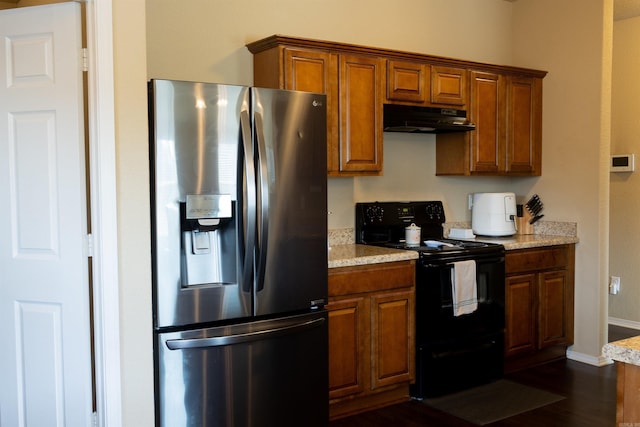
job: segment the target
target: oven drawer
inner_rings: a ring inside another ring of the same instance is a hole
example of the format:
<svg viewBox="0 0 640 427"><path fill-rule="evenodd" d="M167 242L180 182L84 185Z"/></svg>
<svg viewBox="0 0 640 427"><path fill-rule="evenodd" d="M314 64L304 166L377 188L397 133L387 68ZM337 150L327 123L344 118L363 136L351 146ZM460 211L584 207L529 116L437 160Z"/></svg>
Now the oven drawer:
<svg viewBox="0 0 640 427"><path fill-rule="evenodd" d="M416 350L416 382L411 388L411 396L416 399L431 398L451 393L490 382L501 378L503 374L503 356L504 338L502 332L473 337L462 340L452 340L442 344L432 343L418 344Z"/></svg>

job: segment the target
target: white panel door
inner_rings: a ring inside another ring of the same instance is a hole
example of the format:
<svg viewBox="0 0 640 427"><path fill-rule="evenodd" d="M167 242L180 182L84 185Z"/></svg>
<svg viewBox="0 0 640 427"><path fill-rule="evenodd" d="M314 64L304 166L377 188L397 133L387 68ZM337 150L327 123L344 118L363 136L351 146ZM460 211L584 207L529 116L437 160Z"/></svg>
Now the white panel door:
<svg viewBox="0 0 640 427"><path fill-rule="evenodd" d="M0 11L0 343L0 427L29 426L91 426L92 400L88 260L85 248L87 225L82 83L80 5L74 2Z"/></svg>

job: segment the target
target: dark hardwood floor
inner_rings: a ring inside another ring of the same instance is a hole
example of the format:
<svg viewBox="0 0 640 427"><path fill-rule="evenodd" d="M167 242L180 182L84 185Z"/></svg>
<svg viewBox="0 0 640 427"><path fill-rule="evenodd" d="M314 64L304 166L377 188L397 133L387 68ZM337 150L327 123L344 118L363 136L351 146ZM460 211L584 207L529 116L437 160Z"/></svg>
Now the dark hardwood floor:
<svg viewBox="0 0 640 427"><path fill-rule="evenodd" d="M609 325L608 330L608 341L611 342L631 337L635 336L640 335L640 330L632 329L627 328L614 325Z"/></svg>
<svg viewBox="0 0 640 427"><path fill-rule="evenodd" d="M615 364L598 367L570 360L562 360L508 375L506 378L520 383L562 395L567 398L558 402L490 424L489 427L614 427L616 407L616 381ZM416 400L403 403L330 422L330 427L374 427L378 426L417 427L473 427L473 424L439 411ZM614 341L632 336L640 335L640 331L613 326L609 326L609 341Z"/></svg>

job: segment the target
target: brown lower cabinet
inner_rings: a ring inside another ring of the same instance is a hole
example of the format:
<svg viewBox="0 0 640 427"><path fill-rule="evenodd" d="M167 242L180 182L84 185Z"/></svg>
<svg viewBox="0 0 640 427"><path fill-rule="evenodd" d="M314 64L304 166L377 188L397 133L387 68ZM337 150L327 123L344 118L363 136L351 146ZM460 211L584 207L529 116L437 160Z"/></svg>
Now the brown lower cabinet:
<svg viewBox="0 0 640 427"><path fill-rule="evenodd" d="M342 267L329 269L329 303L327 307L329 314L329 383L330 419L335 419L403 401L409 400L409 384L414 381L415 333L414 316L415 294L415 261L400 261L360 266Z"/></svg>
<svg viewBox="0 0 640 427"><path fill-rule="evenodd" d="M626 425L631 426L635 426L640 425L640 366L616 361L617 377L616 425L621 427Z"/></svg>
<svg viewBox="0 0 640 427"><path fill-rule="evenodd" d="M507 251L505 256L506 288L505 372L511 372L553 360L566 357L566 348L573 344L575 251L575 244Z"/></svg>

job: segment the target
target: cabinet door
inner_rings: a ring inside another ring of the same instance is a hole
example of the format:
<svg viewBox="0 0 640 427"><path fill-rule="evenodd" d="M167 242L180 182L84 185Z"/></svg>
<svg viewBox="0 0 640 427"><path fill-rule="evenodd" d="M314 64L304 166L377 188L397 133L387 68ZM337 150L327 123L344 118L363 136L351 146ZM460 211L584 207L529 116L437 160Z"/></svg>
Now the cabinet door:
<svg viewBox="0 0 640 427"><path fill-rule="evenodd" d="M288 48L284 50L285 73L284 81L286 90L296 90L329 94L331 93L330 87L335 86L335 68L332 64L332 56L330 52L311 50L290 49Z"/></svg>
<svg viewBox="0 0 640 427"><path fill-rule="evenodd" d="M339 116L338 109L337 55L329 51L285 48L284 53L284 89L321 93L326 94L327 122L327 157L328 171L338 169L339 161L338 148L339 144L338 139Z"/></svg>
<svg viewBox="0 0 640 427"><path fill-rule="evenodd" d="M339 76L340 96L339 114L340 118L340 163L339 172L368 172L373 175L381 173L382 168L382 138L383 134L381 82L383 77L382 72L384 65L383 60L377 57L360 55L341 54L339 61L340 72Z"/></svg>
<svg viewBox="0 0 640 427"><path fill-rule="evenodd" d="M363 392L368 388L368 378L367 374L370 370L369 345L370 341L369 336L368 300L363 297L348 297L346 298L331 298L326 308L329 312L329 344L329 398L333 399Z"/></svg>
<svg viewBox="0 0 640 427"><path fill-rule="evenodd" d="M371 355L372 371L372 389L398 383L412 381L414 377L414 359L415 355L413 307L415 303L413 290L400 291L378 294L371 297L371 318L372 351Z"/></svg>
<svg viewBox="0 0 640 427"><path fill-rule="evenodd" d="M504 98L503 77L498 74L472 71L470 75L471 84L470 113L470 119L476 126L476 130L468 133L471 141L471 172L479 172L498 173L505 169L505 153Z"/></svg>
<svg viewBox="0 0 640 427"><path fill-rule="evenodd" d="M506 171L513 174L534 175L541 175L541 147L542 83L540 78L518 77L509 77L507 85L507 127L508 131L507 138L507 160Z"/></svg>
<svg viewBox="0 0 640 427"><path fill-rule="evenodd" d="M536 347L535 332L535 323L537 319L536 312L536 274L522 274L524 275L506 276L506 302L505 306L506 312L505 351L505 356L509 356L534 351Z"/></svg>
<svg viewBox="0 0 640 427"><path fill-rule="evenodd" d="M466 69L440 66L431 66L431 103L438 104L454 105L460 107L466 105L467 99L467 73Z"/></svg>
<svg viewBox="0 0 640 427"><path fill-rule="evenodd" d="M559 344L572 344L572 335L573 313L571 301L573 301L572 287L568 279L566 270L560 270L540 273L538 298L539 302L538 339L538 347L543 348Z"/></svg>
<svg viewBox="0 0 640 427"><path fill-rule="evenodd" d="M430 66L422 63L392 60L387 60L386 99L391 102L395 101L408 102L418 104L425 104L427 101L427 96L430 92Z"/></svg>

